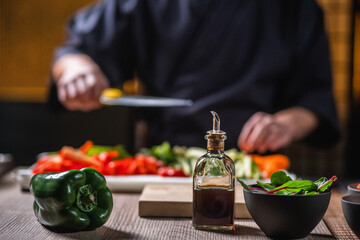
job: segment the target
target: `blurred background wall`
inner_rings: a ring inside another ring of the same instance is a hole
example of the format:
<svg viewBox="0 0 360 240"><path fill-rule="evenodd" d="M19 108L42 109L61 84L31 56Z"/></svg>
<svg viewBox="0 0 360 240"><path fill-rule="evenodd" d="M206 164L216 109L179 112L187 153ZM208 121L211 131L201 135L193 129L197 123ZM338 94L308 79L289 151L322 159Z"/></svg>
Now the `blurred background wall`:
<svg viewBox="0 0 360 240"><path fill-rule="evenodd" d="M66 0L59 1L53 0L38 0L34 1L12 0L0 0L0 7L0 143L0 153L12 153L16 165L30 165L35 162L37 154L46 151L56 151L65 145L79 147L87 140L92 140L97 144L109 145L124 144L130 152L133 146L133 126L132 122L133 114L129 109L118 107L105 108L88 113L64 111L52 111L47 104L48 87L50 67L55 48L62 43L66 35L65 23L69 17L82 7L94 1L88 0L78 0L74 1Z"/></svg>
<svg viewBox="0 0 360 240"><path fill-rule="evenodd" d="M329 150L325 151L308 148L300 144L295 144L284 151L292 160L292 168L298 172L307 175L323 175L325 176L333 174L351 176L360 176L354 167L359 164L359 160L357 156L357 138L360 134L360 130L357 123L360 123L360 65L360 10L360 0L317 0L317 2L323 10L326 30L329 43L333 76L334 94L339 115L342 132L342 139L338 145Z"/></svg>
<svg viewBox="0 0 360 240"><path fill-rule="evenodd" d="M89 4L91 0L62 1L48 0L27 1L19 0L0 0L0 152L9 152L14 154L17 165L28 165L34 162L36 153L43 151L57 150L64 144L78 146L88 139L92 139L99 144L112 144L123 143L129 148L133 148L133 129L128 127L132 124L132 114L128 109L118 108L107 108L90 113L67 112L59 114L49 112L46 103L50 65L55 47L62 43L65 37L65 22L71 14L80 8ZM329 151L316 150L306 147L301 144L296 144L282 151L290 156L293 170L300 175L355 175L352 165L360 160L356 159L356 137L360 131L356 123L360 121L360 23L359 0L317 0L323 10L330 47L334 81L334 93L340 118L343 135L340 143ZM108 124L102 127L97 123L105 119Z"/></svg>

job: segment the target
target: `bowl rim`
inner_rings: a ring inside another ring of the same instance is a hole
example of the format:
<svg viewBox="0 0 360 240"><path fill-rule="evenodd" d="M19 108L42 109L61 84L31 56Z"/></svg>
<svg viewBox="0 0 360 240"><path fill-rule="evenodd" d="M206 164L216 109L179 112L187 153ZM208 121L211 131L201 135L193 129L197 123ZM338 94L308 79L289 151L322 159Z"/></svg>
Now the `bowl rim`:
<svg viewBox="0 0 360 240"><path fill-rule="evenodd" d="M353 184L349 184L347 187L347 189L352 191L359 192L360 194L360 189L357 188L357 184L358 186L360 183L351 183Z"/></svg>
<svg viewBox="0 0 360 240"><path fill-rule="evenodd" d="M287 197L291 198L298 197L296 198L307 197L317 197L329 194L331 194L331 190L327 192L320 193L315 195L282 195L272 194L268 194L253 192L246 190L248 189L243 188L243 191L245 191L251 194L264 196L268 196L285 197L283 198ZM254 186L258 184L252 184L248 186Z"/></svg>
<svg viewBox="0 0 360 240"><path fill-rule="evenodd" d="M341 202L343 202L349 204L356 205L360 206L360 195L348 194L350 195L346 195L341 198ZM351 201L347 198L355 198L359 200L358 202Z"/></svg>

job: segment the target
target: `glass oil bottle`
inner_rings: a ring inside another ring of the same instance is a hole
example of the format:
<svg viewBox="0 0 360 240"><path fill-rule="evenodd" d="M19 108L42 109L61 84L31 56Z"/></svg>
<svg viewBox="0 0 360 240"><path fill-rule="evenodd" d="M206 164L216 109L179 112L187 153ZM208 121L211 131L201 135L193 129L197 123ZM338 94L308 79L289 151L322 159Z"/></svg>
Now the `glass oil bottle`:
<svg viewBox="0 0 360 240"><path fill-rule="evenodd" d="M217 113L211 110L213 117L213 130L208 131L205 137L207 140L207 153L198 159L194 170L193 179L193 225L196 229L215 230L232 230L234 227L234 210L235 188L235 169L233 161L224 152L224 142L226 139L226 133L220 130L220 119Z"/></svg>

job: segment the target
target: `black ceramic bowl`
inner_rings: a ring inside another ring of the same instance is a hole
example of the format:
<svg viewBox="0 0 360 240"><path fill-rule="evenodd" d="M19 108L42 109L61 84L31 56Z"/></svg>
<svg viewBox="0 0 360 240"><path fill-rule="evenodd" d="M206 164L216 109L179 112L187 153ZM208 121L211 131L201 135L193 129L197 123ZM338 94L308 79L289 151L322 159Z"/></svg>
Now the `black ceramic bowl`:
<svg viewBox="0 0 360 240"><path fill-rule="evenodd" d="M298 195L289 196L281 195L254 193L244 189L244 194L245 202L249 212L254 220L260 228L268 237L278 239L292 239L303 238L309 235L321 220L325 213L328 207L331 195L331 192L324 193L310 196Z"/></svg>
<svg viewBox="0 0 360 240"><path fill-rule="evenodd" d="M344 196L341 200L342 207L343 213L348 224L354 233L360 238L360 195L347 195L349 196Z"/></svg>
<svg viewBox="0 0 360 240"><path fill-rule="evenodd" d="M360 190L356 188L358 187L356 186L360 183L352 183L354 184L349 184L347 187L348 194L350 195L354 195L359 194L360 196Z"/></svg>

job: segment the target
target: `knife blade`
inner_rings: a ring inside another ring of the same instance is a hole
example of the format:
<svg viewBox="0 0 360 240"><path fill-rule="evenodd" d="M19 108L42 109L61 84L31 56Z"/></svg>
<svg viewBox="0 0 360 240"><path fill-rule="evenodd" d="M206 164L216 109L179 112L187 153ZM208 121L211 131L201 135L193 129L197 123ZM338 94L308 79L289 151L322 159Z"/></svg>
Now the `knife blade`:
<svg viewBox="0 0 360 240"><path fill-rule="evenodd" d="M105 105L117 105L121 106L142 107L186 107L191 106L193 105L193 101L188 99L166 98L167 97L144 96L129 96L111 97L107 97L103 95L100 98L100 102Z"/></svg>

